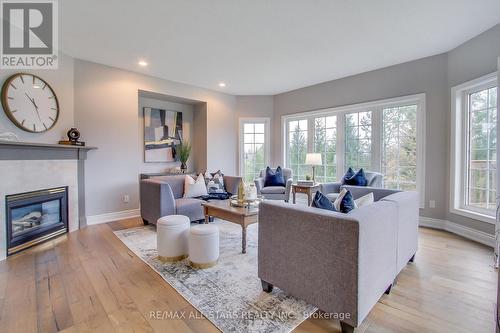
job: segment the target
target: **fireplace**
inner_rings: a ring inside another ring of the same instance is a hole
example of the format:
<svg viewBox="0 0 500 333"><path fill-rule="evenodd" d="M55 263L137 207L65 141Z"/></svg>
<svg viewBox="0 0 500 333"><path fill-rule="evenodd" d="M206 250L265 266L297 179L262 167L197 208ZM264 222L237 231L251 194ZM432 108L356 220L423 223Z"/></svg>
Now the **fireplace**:
<svg viewBox="0 0 500 333"><path fill-rule="evenodd" d="M68 232L68 187L59 187L55 188L23 193L6 196L7 250L7 255L11 255L32 246Z"/></svg>

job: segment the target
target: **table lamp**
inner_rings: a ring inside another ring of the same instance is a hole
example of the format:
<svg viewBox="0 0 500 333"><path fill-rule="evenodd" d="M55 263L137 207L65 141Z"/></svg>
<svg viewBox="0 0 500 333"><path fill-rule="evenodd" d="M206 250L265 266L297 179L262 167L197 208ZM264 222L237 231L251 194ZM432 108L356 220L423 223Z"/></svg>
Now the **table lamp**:
<svg viewBox="0 0 500 333"><path fill-rule="evenodd" d="M307 165L311 165L312 167L313 174L312 177L313 182L315 183L315 166L319 166L322 165L322 157L321 153L307 153L306 155L305 164Z"/></svg>

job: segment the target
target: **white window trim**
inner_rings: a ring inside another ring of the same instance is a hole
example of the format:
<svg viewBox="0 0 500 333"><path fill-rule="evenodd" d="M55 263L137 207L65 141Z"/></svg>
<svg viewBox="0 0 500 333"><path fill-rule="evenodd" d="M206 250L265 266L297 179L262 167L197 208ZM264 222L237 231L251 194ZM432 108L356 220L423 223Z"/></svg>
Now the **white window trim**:
<svg viewBox="0 0 500 333"><path fill-rule="evenodd" d="M417 177L417 187L420 197L420 208L425 208L425 159L426 123L425 119L426 115L426 97L425 93L417 94L350 105L309 111L281 116L282 142L282 154L281 159L282 165L286 165L286 152L289 132L287 128L288 121L293 120L308 118L310 123L317 116L337 115L337 180L343 176L344 148L343 128L344 122L343 118L346 113L364 111L369 108L374 111L374 116L372 116L372 133L381 133L372 136L372 170L381 172L381 155L382 139L381 130L382 122L381 117L383 108L405 104L417 104ZM376 139L379 143L378 145L374 144ZM374 157L375 153L379 155Z"/></svg>
<svg viewBox="0 0 500 333"><path fill-rule="evenodd" d="M244 162L243 164L244 156L243 137L244 131L243 127L245 123L265 123L265 154L264 161L266 165L269 165L270 157L270 118L266 117L243 117L239 119L239 135L238 133L239 140L238 163L239 176L244 177Z"/></svg>
<svg viewBox="0 0 500 333"><path fill-rule="evenodd" d="M456 214L488 223L496 224L495 216L487 214L464 207L462 200L464 198L465 184L465 180L464 159L467 153L467 139L464 133L467 123L465 118L466 114L464 106L465 96L473 90L480 90L480 88L489 86L494 83L497 83L497 71L461 84L451 88L451 116L450 159L451 163L450 186L450 213Z"/></svg>

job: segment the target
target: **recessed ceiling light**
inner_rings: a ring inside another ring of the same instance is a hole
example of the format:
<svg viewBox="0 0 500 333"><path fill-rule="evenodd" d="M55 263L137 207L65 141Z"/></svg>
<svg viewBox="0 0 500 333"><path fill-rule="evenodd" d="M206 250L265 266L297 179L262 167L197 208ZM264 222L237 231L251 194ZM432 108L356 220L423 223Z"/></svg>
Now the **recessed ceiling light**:
<svg viewBox="0 0 500 333"><path fill-rule="evenodd" d="M147 66L149 64L145 61L142 60L138 62L138 66L139 65L143 67Z"/></svg>
<svg viewBox="0 0 500 333"><path fill-rule="evenodd" d="M219 87L224 87L227 85L223 82L220 82L219 85Z"/></svg>

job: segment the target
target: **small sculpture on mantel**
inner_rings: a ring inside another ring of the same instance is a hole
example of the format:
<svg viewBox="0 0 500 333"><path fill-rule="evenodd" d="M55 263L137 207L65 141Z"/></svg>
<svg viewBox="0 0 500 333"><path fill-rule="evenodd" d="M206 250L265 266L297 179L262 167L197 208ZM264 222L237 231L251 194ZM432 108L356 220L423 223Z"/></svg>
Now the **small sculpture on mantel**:
<svg viewBox="0 0 500 333"><path fill-rule="evenodd" d="M69 140L63 140L59 141L59 144L72 145L81 146L85 146L85 142L79 141L80 136L80 132L75 128L71 128L67 133Z"/></svg>

